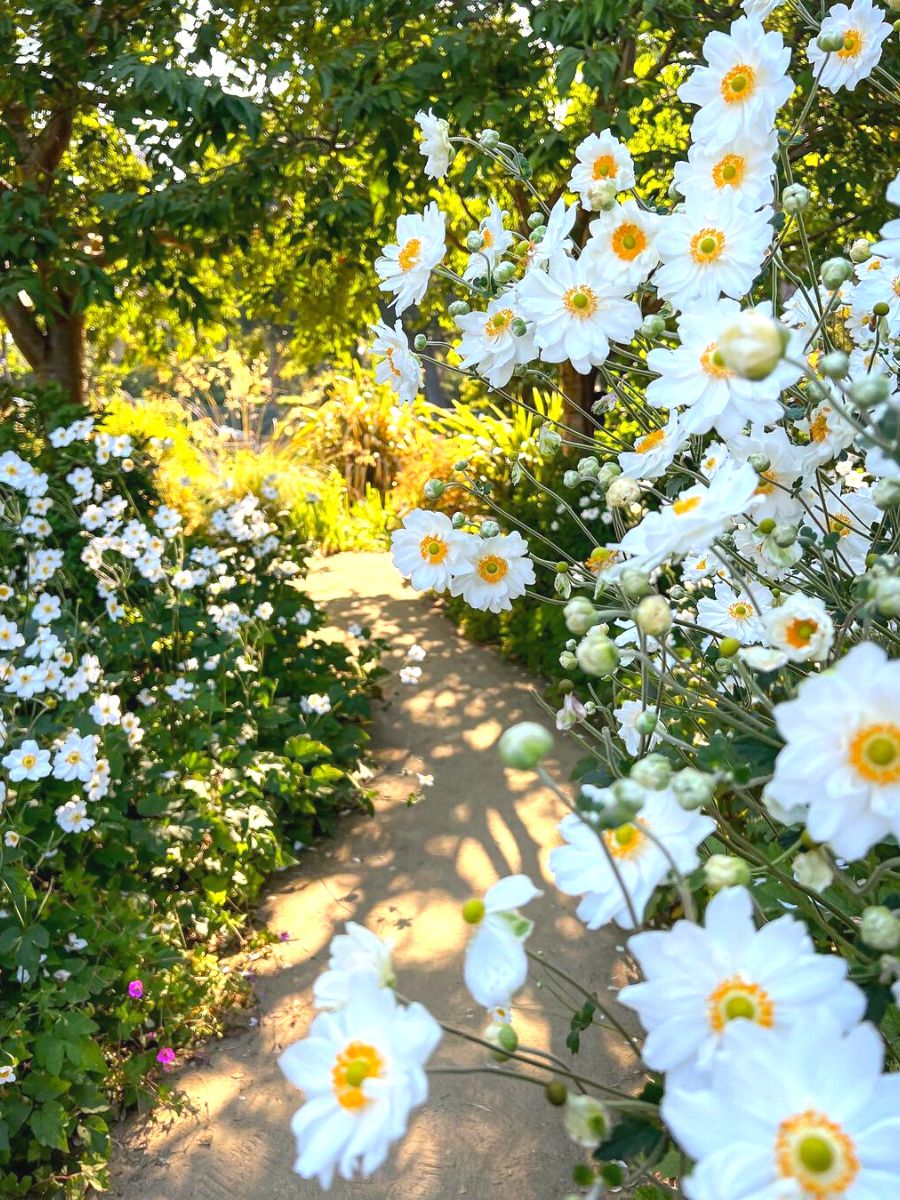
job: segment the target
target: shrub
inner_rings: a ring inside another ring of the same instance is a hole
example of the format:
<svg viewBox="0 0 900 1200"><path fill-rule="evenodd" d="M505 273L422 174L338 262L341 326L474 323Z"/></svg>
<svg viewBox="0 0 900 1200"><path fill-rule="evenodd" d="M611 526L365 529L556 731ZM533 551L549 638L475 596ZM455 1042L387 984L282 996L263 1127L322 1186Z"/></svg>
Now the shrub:
<svg viewBox="0 0 900 1200"><path fill-rule="evenodd" d="M302 589L306 546L291 527L280 528L257 495L243 494L186 535L179 514L160 500L150 457L126 435L109 435L85 411L62 404L56 395L5 387L0 394L0 640L0 729L3 799L0 854L0 1097L0 1195L81 1195L89 1185L103 1186L110 1112L165 1089L167 1051L215 1030L220 1006L236 997L240 987L217 963L269 874L294 862L293 848L333 830L339 812L369 802L354 773L366 750L369 700L379 676L378 645L363 642L357 655L315 636L324 619Z"/></svg>

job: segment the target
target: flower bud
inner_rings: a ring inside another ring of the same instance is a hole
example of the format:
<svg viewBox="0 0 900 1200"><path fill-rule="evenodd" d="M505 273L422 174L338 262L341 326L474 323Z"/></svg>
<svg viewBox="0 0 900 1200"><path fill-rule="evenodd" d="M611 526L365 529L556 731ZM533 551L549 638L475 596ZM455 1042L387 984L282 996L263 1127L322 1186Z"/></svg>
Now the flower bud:
<svg viewBox="0 0 900 1200"><path fill-rule="evenodd" d="M461 316L467 314L470 310L469 304L463 300L458 300L449 304L447 309L448 313L451 317Z"/></svg>
<svg viewBox="0 0 900 1200"><path fill-rule="evenodd" d="M844 33L841 29L833 29L820 32L817 39L817 43L820 49L827 53L834 53L839 52L844 49L845 38Z"/></svg>
<svg viewBox="0 0 900 1200"><path fill-rule="evenodd" d="M773 518L769 517L761 520L757 526L758 532L765 536L770 535L774 530L776 526L776 522Z"/></svg>
<svg viewBox="0 0 900 1200"><path fill-rule="evenodd" d="M532 230L544 224L545 218L543 213L536 211L529 214L527 221L527 226Z"/></svg>
<svg viewBox="0 0 900 1200"><path fill-rule="evenodd" d="M564 1126L567 1134L576 1144L586 1149L594 1149L605 1137L610 1125L609 1115L605 1107L596 1099L588 1095L577 1095L569 1093L565 1102Z"/></svg>
<svg viewBox="0 0 900 1200"><path fill-rule="evenodd" d="M462 915L465 922L471 925L477 925L483 920L486 909L484 902L480 897L473 897L463 903L462 910Z"/></svg>
<svg viewBox="0 0 900 1200"><path fill-rule="evenodd" d="M849 357L843 352L838 350L828 353L821 358L818 365L820 373L828 378L836 380L846 376L849 365Z"/></svg>
<svg viewBox="0 0 900 1200"><path fill-rule="evenodd" d="M577 666L577 659L574 653L568 650L564 650L559 657L559 663L563 670L568 671L574 670Z"/></svg>
<svg viewBox="0 0 900 1200"><path fill-rule="evenodd" d="M797 854L792 863L792 873L795 880L802 886L817 893L824 891L832 882L834 878L832 868L823 854L817 850L812 850Z"/></svg>
<svg viewBox="0 0 900 1200"><path fill-rule="evenodd" d="M478 231L471 231L466 238L466 246L469 251L473 253L480 251L484 243L484 238L482 233Z"/></svg>
<svg viewBox="0 0 900 1200"><path fill-rule="evenodd" d="M629 506L639 500L641 493L640 488L635 480L619 476L609 486L606 493L607 505L611 508L623 508Z"/></svg>
<svg viewBox="0 0 900 1200"><path fill-rule="evenodd" d="M867 261L871 258L872 252L871 244L866 238L859 238L852 243L849 252L849 256L852 262L856 264L861 264Z"/></svg>
<svg viewBox="0 0 900 1200"><path fill-rule="evenodd" d="M873 601L878 612L882 615L888 617L900 617L900 578L888 576L877 580L874 589Z"/></svg>
<svg viewBox="0 0 900 1200"><path fill-rule="evenodd" d="M569 632L581 636L587 633L590 628L598 623L600 618L598 611L588 598L582 595L577 595L568 602L563 611L566 626Z"/></svg>
<svg viewBox="0 0 900 1200"><path fill-rule="evenodd" d="M659 724L659 717L655 710L650 709L646 709L638 715L635 721L635 728L638 733L644 735L649 735L653 733Z"/></svg>
<svg viewBox="0 0 900 1200"><path fill-rule="evenodd" d="M785 212L792 213L798 213L804 211L810 204L810 193L808 188L798 183L793 183L785 188L782 194L782 206Z"/></svg>
<svg viewBox="0 0 900 1200"><path fill-rule="evenodd" d="M603 465L597 474L597 482L602 487L608 487L612 480L620 476L623 471L617 462L608 462Z"/></svg>
<svg viewBox="0 0 900 1200"><path fill-rule="evenodd" d="M594 211L610 211L615 206L617 194L616 184L608 180L597 180L590 184L585 195L589 208Z"/></svg>
<svg viewBox="0 0 900 1200"><path fill-rule="evenodd" d="M478 135L478 140L482 147L489 149L495 148L501 141L500 135L495 129L487 128L480 131Z"/></svg>
<svg viewBox="0 0 900 1200"><path fill-rule="evenodd" d="M414 343L414 349L420 352L425 350L428 344L428 341L426 335L420 333L415 336Z"/></svg>
<svg viewBox="0 0 900 1200"><path fill-rule="evenodd" d="M515 317L512 322L510 328L514 336L521 337L527 333L528 329L526 321L520 317Z"/></svg>
<svg viewBox="0 0 900 1200"><path fill-rule="evenodd" d="M788 523L778 523L772 531L771 537L777 547L784 549L793 545L796 540L798 531L796 526Z"/></svg>
<svg viewBox="0 0 900 1200"><path fill-rule="evenodd" d="M632 566L623 569L619 582L624 593L631 599L639 599L643 596L647 596L651 589L648 573L636 567Z"/></svg>
<svg viewBox="0 0 900 1200"><path fill-rule="evenodd" d="M888 380L884 375L876 374L869 374L855 381L850 388L850 394L853 401L861 407L866 409L877 406L887 400L890 394L890 386Z"/></svg>
<svg viewBox="0 0 900 1200"><path fill-rule="evenodd" d="M501 284L505 284L511 280L515 274L516 268L514 264L505 260L497 266L494 272L494 277L497 282Z"/></svg>
<svg viewBox="0 0 900 1200"><path fill-rule="evenodd" d="M666 320L658 314L651 314L644 318L640 328L641 333L646 337L651 338L657 338L666 330Z"/></svg>
<svg viewBox="0 0 900 1200"><path fill-rule="evenodd" d="M718 351L726 367L743 378L755 381L767 378L782 359L789 340L789 331L779 322L756 309L749 309L742 312L721 332L717 340Z"/></svg>
<svg viewBox="0 0 900 1200"><path fill-rule="evenodd" d="M594 456L588 456L579 460L577 466L577 470L580 477L588 479L597 477L600 469L600 465L598 459Z"/></svg>
<svg viewBox="0 0 900 1200"><path fill-rule="evenodd" d="M596 625L579 643L576 649L576 657L579 667L588 675L603 677L612 675L618 665L620 655L618 648L613 641L600 631Z"/></svg>
<svg viewBox="0 0 900 1200"><path fill-rule="evenodd" d="M531 241L535 243L540 243L546 234L547 229L545 225L540 225L533 229L531 236Z"/></svg>
<svg viewBox="0 0 900 1200"><path fill-rule="evenodd" d="M500 525L494 520L490 519L486 519L482 521L479 532L483 538L490 538L499 535L500 531Z"/></svg>
<svg viewBox="0 0 900 1200"><path fill-rule="evenodd" d="M635 763L632 767L629 776L630 780L649 790L661 790L667 787L671 778L672 773L670 761L662 755L657 753L651 753Z"/></svg>
<svg viewBox="0 0 900 1200"><path fill-rule="evenodd" d="M686 767L675 774L671 781L671 789L679 805L686 810L695 810L710 802L714 794L715 782L714 777L706 773L691 767Z"/></svg>
<svg viewBox="0 0 900 1200"><path fill-rule="evenodd" d="M737 654L740 647L740 643L736 638L730 637L724 637L719 641L718 649L720 657L725 658L730 658Z"/></svg>
<svg viewBox="0 0 900 1200"><path fill-rule="evenodd" d="M451 522L454 529L462 528L465 525L467 520L466 516L463 512L457 511L452 515Z"/></svg>
<svg viewBox="0 0 900 1200"><path fill-rule="evenodd" d="M431 479L426 482L423 489L425 497L430 500L435 500L440 498L443 494L445 490L445 485L441 480L435 479Z"/></svg>
<svg viewBox="0 0 900 1200"><path fill-rule="evenodd" d="M567 470L563 476L563 482L564 486L571 489L577 487L582 481L581 477L577 471L573 470Z"/></svg>
<svg viewBox="0 0 900 1200"><path fill-rule="evenodd" d="M561 445L561 436L547 424L543 424L538 431L538 447L541 454L546 457L552 457L557 453Z"/></svg>
<svg viewBox="0 0 900 1200"><path fill-rule="evenodd" d="M717 891L723 888L740 885L747 886L751 879L751 872L749 864L744 860L734 856L719 854L712 854L703 865L705 881L708 887L712 890Z"/></svg>
<svg viewBox="0 0 900 1200"><path fill-rule="evenodd" d="M837 291L853 274L853 265L845 259L837 257L825 261L821 268L821 278L824 285L829 291Z"/></svg>
<svg viewBox="0 0 900 1200"><path fill-rule="evenodd" d="M647 595L640 601L632 616L640 632L648 636L659 638L665 635L672 627L673 619L671 608L665 598L660 595Z"/></svg>
<svg viewBox="0 0 900 1200"><path fill-rule="evenodd" d="M553 748L553 736L546 728L535 722L526 721L518 723L506 729L499 739L498 748L502 762L508 767L527 770L535 768Z"/></svg>
<svg viewBox="0 0 900 1200"><path fill-rule="evenodd" d="M860 937L867 946L880 951L890 951L900 945L900 919L895 912L885 906L870 906L863 910L860 926Z"/></svg>

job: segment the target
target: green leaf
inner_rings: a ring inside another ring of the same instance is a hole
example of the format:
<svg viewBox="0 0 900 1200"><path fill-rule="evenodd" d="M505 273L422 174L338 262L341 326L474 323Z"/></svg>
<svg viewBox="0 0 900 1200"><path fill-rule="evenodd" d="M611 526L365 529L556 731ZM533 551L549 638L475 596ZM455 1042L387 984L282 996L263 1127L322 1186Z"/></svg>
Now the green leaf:
<svg viewBox="0 0 900 1200"><path fill-rule="evenodd" d="M68 1147L65 1131L66 1122L65 1111L60 1103L54 1100L50 1100L42 1105L32 1113L30 1120L30 1127L36 1139L41 1145L62 1151L66 1151Z"/></svg>

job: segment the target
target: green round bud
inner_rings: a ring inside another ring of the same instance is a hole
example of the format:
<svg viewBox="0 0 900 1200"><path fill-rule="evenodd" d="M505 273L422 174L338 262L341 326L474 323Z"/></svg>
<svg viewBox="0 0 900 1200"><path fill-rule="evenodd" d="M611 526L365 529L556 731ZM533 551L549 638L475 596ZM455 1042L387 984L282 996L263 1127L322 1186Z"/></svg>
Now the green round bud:
<svg viewBox="0 0 900 1200"><path fill-rule="evenodd" d="M875 585L873 599L876 609L884 617L900 617L900 578L892 576L878 579Z"/></svg>
<svg viewBox="0 0 900 1200"><path fill-rule="evenodd" d="M882 478L873 485L871 495L876 506L883 511L900 506L900 478Z"/></svg>
<svg viewBox="0 0 900 1200"><path fill-rule="evenodd" d="M900 917L893 911L884 905L866 907L862 914L860 925L860 935L863 942L872 948L881 951L891 951L900 945Z"/></svg>
<svg viewBox="0 0 900 1200"><path fill-rule="evenodd" d="M527 226L532 230L544 224L545 220L543 213L536 211L529 214L527 221Z"/></svg>
<svg viewBox="0 0 900 1200"><path fill-rule="evenodd" d="M466 523L466 516L463 512L457 511L452 515L451 522L454 529L462 528Z"/></svg>
<svg viewBox="0 0 900 1200"><path fill-rule="evenodd" d="M655 731L659 723L659 718L657 713L648 709L640 713L635 720L634 724L637 732L643 735L650 735Z"/></svg>
<svg viewBox="0 0 900 1200"><path fill-rule="evenodd" d="M767 536L772 533L776 526L776 521L772 518L765 518L760 521L757 527L758 531L765 536Z"/></svg>
<svg viewBox="0 0 900 1200"><path fill-rule="evenodd" d="M638 599L649 594L652 591L648 573L634 566L623 569L619 582L622 590L630 599Z"/></svg>
<svg viewBox="0 0 900 1200"><path fill-rule="evenodd" d="M648 755L634 764L630 772L629 778L640 786L652 790L662 790L668 786L672 773L670 761L662 755L657 753Z"/></svg>
<svg viewBox="0 0 900 1200"><path fill-rule="evenodd" d="M561 667L566 671L572 671L576 669L577 665L577 659L574 653L568 650L564 650L560 655L558 660Z"/></svg>
<svg viewBox="0 0 900 1200"><path fill-rule="evenodd" d="M710 889L716 891L722 888L741 885L746 887L751 881L751 870L749 864L744 860L735 856L720 854L712 854L703 865L705 881Z"/></svg>
<svg viewBox="0 0 900 1200"><path fill-rule="evenodd" d="M658 314L651 314L644 318L640 328L641 333L646 337L651 338L657 338L663 334L666 328L666 321Z"/></svg>
<svg viewBox="0 0 900 1200"><path fill-rule="evenodd" d="M867 261L871 258L872 252L871 244L866 238L859 238L854 241L851 246L849 252L849 258L856 264L861 264Z"/></svg>
<svg viewBox="0 0 900 1200"><path fill-rule="evenodd" d="M500 525L494 520L490 519L486 519L482 521L479 532L481 537L488 538L498 536L500 532Z"/></svg>
<svg viewBox="0 0 900 1200"><path fill-rule="evenodd" d="M686 767L674 775L671 782L672 791L679 805L686 810L695 810L710 802L714 794L715 782L714 777L706 773L691 767Z"/></svg>
<svg viewBox="0 0 900 1200"><path fill-rule="evenodd" d="M620 655L618 648L613 641L600 631L602 627L596 626L581 640L576 649L576 656L580 669L589 675L603 677L612 675L618 666Z"/></svg>
<svg viewBox="0 0 900 1200"><path fill-rule="evenodd" d="M771 536L775 545L781 548L786 549L793 545L797 538L798 529L795 525L785 523L781 524L776 524Z"/></svg>
<svg viewBox="0 0 900 1200"><path fill-rule="evenodd" d="M837 291L853 274L853 265L845 259L836 257L823 262L821 269L821 278L824 285L829 291Z"/></svg>
<svg viewBox="0 0 900 1200"><path fill-rule="evenodd" d="M834 53L839 52L844 49L845 40L843 31L838 29L829 30L821 32L817 38L817 44L821 50L827 53Z"/></svg>
<svg viewBox="0 0 900 1200"><path fill-rule="evenodd" d="M568 1090L565 1084L560 1081L553 1081L548 1083L545 1088L545 1095L550 1104L558 1107L565 1104L568 1094Z"/></svg>
<svg viewBox="0 0 900 1200"><path fill-rule="evenodd" d="M518 723L506 729L499 739L498 746L501 759L506 766L518 769L530 770L535 768L553 748L553 737L546 728L535 722L526 721Z"/></svg>
<svg viewBox="0 0 900 1200"><path fill-rule="evenodd" d="M657 638L663 637L671 628L673 623L673 616L671 608L665 598L659 595L646 595L638 604L632 615L639 631L645 635Z"/></svg>
<svg viewBox="0 0 900 1200"><path fill-rule="evenodd" d="M740 647L740 643L736 638L730 637L725 637L720 640L718 647L719 655L724 658L730 658L737 654Z"/></svg>
<svg viewBox="0 0 900 1200"><path fill-rule="evenodd" d="M546 234L546 225L540 225L532 230L531 239L533 243L540 243Z"/></svg>
<svg viewBox="0 0 900 1200"><path fill-rule="evenodd" d="M563 476L563 482L564 486L571 489L577 487L582 481L581 477L577 471L573 470L567 470Z"/></svg>
<svg viewBox="0 0 900 1200"><path fill-rule="evenodd" d="M520 337L526 335L528 328L526 321L520 317L515 317L511 323L510 329L514 336Z"/></svg>
<svg viewBox="0 0 900 1200"><path fill-rule="evenodd" d="M489 149L495 148L501 141L500 135L497 131L490 128L487 128L480 131L478 135L478 140L482 147Z"/></svg>
<svg viewBox="0 0 900 1200"><path fill-rule="evenodd" d="M427 336L419 332L414 339L414 349L419 352L423 351L427 348L428 342Z"/></svg>
<svg viewBox="0 0 900 1200"><path fill-rule="evenodd" d="M473 897L466 901L462 907L462 915L465 922L471 925L477 925L483 920L486 910L484 902L481 898Z"/></svg>
<svg viewBox="0 0 900 1200"><path fill-rule="evenodd" d="M871 374L857 380L851 385L850 394L853 401L861 407L866 409L877 406L887 400L890 394L890 384L885 376Z"/></svg>
<svg viewBox="0 0 900 1200"><path fill-rule="evenodd" d="M453 470L457 472L463 472L467 470L469 466L468 460L461 460L453 465Z"/></svg>
<svg viewBox="0 0 900 1200"><path fill-rule="evenodd" d="M569 569L569 565L566 561L561 561L556 563L555 570L557 574L564 574L568 573Z"/></svg>
<svg viewBox="0 0 900 1200"><path fill-rule="evenodd" d="M764 453L751 453L748 457L748 461L758 473L763 473L769 469L771 465L770 460Z"/></svg>
<svg viewBox="0 0 900 1200"><path fill-rule="evenodd" d="M584 478L596 478L600 470L600 464L598 459L594 456L587 456L579 460L577 464L577 470L580 476Z"/></svg>
<svg viewBox="0 0 900 1200"><path fill-rule="evenodd" d="M833 351L823 356L820 360L818 366L820 373L828 378L837 380L846 376L849 365L849 358L843 351Z"/></svg>
<svg viewBox="0 0 900 1200"><path fill-rule="evenodd" d="M782 194L782 206L787 213L798 213L804 211L810 204L810 190L801 184L795 183L785 188Z"/></svg>
<svg viewBox="0 0 900 1200"><path fill-rule="evenodd" d="M426 482L423 490L426 497L430 500L435 500L440 498L443 494L445 490L445 484L441 481L437 479L431 479Z"/></svg>
<svg viewBox="0 0 900 1200"><path fill-rule="evenodd" d="M484 238L482 233L478 231L471 231L466 238L466 246L469 251L473 253L480 251L484 244Z"/></svg>
<svg viewBox="0 0 900 1200"><path fill-rule="evenodd" d="M514 264L505 260L497 266L494 272L494 278L499 284L504 284L510 281L516 273L516 268Z"/></svg>
<svg viewBox="0 0 900 1200"><path fill-rule="evenodd" d="M567 629L570 633L580 636L586 634L590 628L599 623L600 619L599 613L588 597L581 595L576 595L564 606L563 613Z"/></svg>
<svg viewBox="0 0 900 1200"><path fill-rule="evenodd" d="M447 310L449 315L454 318L458 316L466 315L470 310L469 304L463 300L458 300L453 302L449 305Z"/></svg>

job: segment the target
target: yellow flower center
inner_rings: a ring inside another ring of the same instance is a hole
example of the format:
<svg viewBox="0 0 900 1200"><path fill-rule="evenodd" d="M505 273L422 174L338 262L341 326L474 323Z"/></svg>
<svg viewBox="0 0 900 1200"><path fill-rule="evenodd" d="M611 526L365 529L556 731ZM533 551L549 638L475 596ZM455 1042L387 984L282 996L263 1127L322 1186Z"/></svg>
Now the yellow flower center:
<svg viewBox="0 0 900 1200"><path fill-rule="evenodd" d="M746 171L746 160L744 156L732 153L728 153L713 167L712 173L714 184L720 189L726 186L741 187Z"/></svg>
<svg viewBox="0 0 900 1200"><path fill-rule="evenodd" d="M566 291L563 297L564 306L571 315L580 319L587 319L595 312L598 306L598 300L594 291L585 285L576 285Z"/></svg>
<svg viewBox="0 0 900 1200"><path fill-rule="evenodd" d="M477 571L481 579L490 584L497 584L505 577L509 569L506 561L498 556L490 554L483 557L477 564Z"/></svg>
<svg viewBox="0 0 900 1200"><path fill-rule="evenodd" d="M638 439L634 446L635 452L642 455L647 453L665 441L666 435L665 429L657 429Z"/></svg>
<svg viewBox="0 0 900 1200"><path fill-rule="evenodd" d="M810 618L796 618L789 622L784 632L784 637L788 644L795 648L800 649L807 647L818 629L818 623Z"/></svg>
<svg viewBox="0 0 900 1200"><path fill-rule="evenodd" d="M835 1200L850 1188L859 1172L860 1164L853 1141L838 1124L816 1110L808 1110L781 1121L776 1137L775 1154L777 1168L782 1176L797 1182L809 1200Z"/></svg>
<svg viewBox="0 0 900 1200"><path fill-rule="evenodd" d="M728 612L730 616L737 620L746 620L752 617L754 612L752 606L743 601L738 601L729 606Z"/></svg>
<svg viewBox="0 0 900 1200"><path fill-rule="evenodd" d="M485 329L487 336L496 337L505 332L510 326L514 318L513 310L505 308L496 312L487 319Z"/></svg>
<svg viewBox="0 0 900 1200"><path fill-rule="evenodd" d="M394 357L395 351L393 347L388 347L385 352L385 358L392 374L399 377L402 373L397 367L394 361Z"/></svg>
<svg viewBox="0 0 900 1200"><path fill-rule="evenodd" d="M383 1061L375 1048L365 1043L351 1042L337 1057L332 1070L333 1090L339 1104L349 1110L359 1109L369 1102L369 1098L363 1093L362 1086L366 1078L379 1078L383 1068Z"/></svg>
<svg viewBox="0 0 900 1200"><path fill-rule="evenodd" d="M678 499L672 504L672 508L677 516L682 516L694 510L701 504L702 500L701 496L692 496Z"/></svg>
<svg viewBox="0 0 900 1200"><path fill-rule="evenodd" d="M25 754L21 760L21 765L27 770L32 769L36 763L36 756L29 754Z"/></svg>
<svg viewBox="0 0 900 1200"><path fill-rule="evenodd" d="M719 984L707 998L707 1009L710 1026L716 1033L720 1033L730 1021L738 1018L752 1021L766 1028L770 1028L774 1022L774 1005L767 992L757 984L745 981L741 976L735 975Z"/></svg>
<svg viewBox="0 0 900 1200"><path fill-rule="evenodd" d="M421 251L421 241L418 237L408 240L399 252L398 257L398 263L400 267L404 272L408 271L416 265Z"/></svg>
<svg viewBox="0 0 900 1200"><path fill-rule="evenodd" d="M725 237L723 231L710 227L706 227L697 232L691 240L690 247L693 260L701 266L715 261L721 256L725 248Z"/></svg>
<svg viewBox="0 0 900 1200"><path fill-rule="evenodd" d="M604 830L603 837L610 852L614 857L630 859L640 854L645 847L648 840L638 825L631 823L626 823L612 830Z"/></svg>
<svg viewBox="0 0 900 1200"><path fill-rule="evenodd" d="M618 562L621 556L618 550L605 547L596 547L586 561L585 565L592 574L598 575Z"/></svg>
<svg viewBox="0 0 900 1200"><path fill-rule="evenodd" d="M620 258L626 261L633 261L647 246L647 236L637 223L627 222L619 226L612 235L611 246L614 253Z"/></svg>
<svg viewBox="0 0 900 1200"><path fill-rule="evenodd" d="M427 535L420 543L420 554L423 559L434 565L442 563L449 553L449 547L446 541L438 535Z"/></svg>
<svg viewBox="0 0 900 1200"><path fill-rule="evenodd" d="M811 420L809 428L810 437L813 442L820 443L826 439L829 431L827 411L823 411Z"/></svg>
<svg viewBox="0 0 900 1200"><path fill-rule="evenodd" d="M617 164L613 155L609 154L605 154L598 157L594 162L592 170L592 175L594 180L599 180L614 179L618 172Z"/></svg>
<svg viewBox="0 0 900 1200"><path fill-rule="evenodd" d="M879 785L893 784L900 781L900 726L890 723L881 723L864 727L855 734L849 746L849 759L858 774L870 782Z"/></svg>
<svg viewBox="0 0 900 1200"><path fill-rule="evenodd" d="M842 49L837 52L837 57L844 60L857 58L863 49L864 41L864 35L859 29L847 29L844 34L844 44Z"/></svg>
<svg viewBox="0 0 900 1200"><path fill-rule="evenodd" d="M71 765L76 765L82 761L82 757L79 751L73 749L68 754L66 758L66 762Z"/></svg>
<svg viewBox="0 0 900 1200"><path fill-rule="evenodd" d="M760 478L767 482L760 482L756 488L754 494L757 495L767 495L772 493L775 489L775 473L772 469L763 473Z"/></svg>
<svg viewBox="0 0 900 1200"><path fill-rule="evenodd" d="M837 534L841 538L848 536L852 530L850 518L842 514L835 514L829 518L828 524L829 532Z"/></svg>
<svg viewBox="0 0 900 1200"><path fill-rule="evenodd" d="M744 103L751 97L755 89L756 73L753 67L748 64L742 63L734 66L722 78L720 88L723 99L727 104Z"/></svg>

